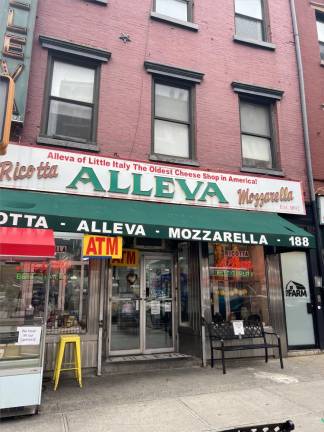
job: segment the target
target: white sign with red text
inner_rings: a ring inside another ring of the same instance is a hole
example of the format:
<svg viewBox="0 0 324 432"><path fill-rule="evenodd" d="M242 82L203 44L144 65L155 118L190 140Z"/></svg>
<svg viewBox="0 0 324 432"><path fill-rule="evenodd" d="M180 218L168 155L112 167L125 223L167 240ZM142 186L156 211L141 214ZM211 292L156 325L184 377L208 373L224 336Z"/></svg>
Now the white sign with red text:
<svg viewBox="0 0 324 432"><path fill-rule="evenodd" d="M305 214L305 209L301 182L288 180L224 173L183 168L183 167L110 158L94 155L11 144L6 155L0 157L0 187L58 193L158 202L220 208L226 208L295 214Z"/></svg>

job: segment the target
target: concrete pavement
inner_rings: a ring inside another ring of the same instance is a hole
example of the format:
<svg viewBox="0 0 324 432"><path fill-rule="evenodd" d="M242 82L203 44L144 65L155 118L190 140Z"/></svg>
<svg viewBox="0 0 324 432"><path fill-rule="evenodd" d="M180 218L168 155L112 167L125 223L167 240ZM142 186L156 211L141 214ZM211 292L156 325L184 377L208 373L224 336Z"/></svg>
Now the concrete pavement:
<svg viewBox="0 0 324 432"><path fill-rule="evenodd" d="M0 432L162 432L196 432L219 431L236 426L259 424L292 419L296 426L296 431L309 432L324 432L324 354L285 359L285 370L280 369L278 360L270 359L268 366L261 360L237 360L228 362L228 373L223 376L219 365L214 369L198 367L155 371L137 374L127 374L85 378L83 390L72 380L62 380L57 391L53 392L51 384L46 384L41 411L37 416L3 420L0 424Z"/></svg>

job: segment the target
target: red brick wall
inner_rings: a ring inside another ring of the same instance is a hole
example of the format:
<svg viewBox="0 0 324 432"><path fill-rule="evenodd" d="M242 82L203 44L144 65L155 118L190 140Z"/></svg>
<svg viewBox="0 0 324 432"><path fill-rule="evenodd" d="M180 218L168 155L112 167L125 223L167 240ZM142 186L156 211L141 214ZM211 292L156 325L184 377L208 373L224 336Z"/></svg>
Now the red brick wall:
<svg viewBox="0 0 324 432"><path fill-rule="evenodd" d="M109 0L107 8L81 0L39 0L26 120L21 142L35 144L41 122L43 93L46 76L47 50L41 47L37 39L40 34L106 49L112 53L112 58L102 69L100 96L98 139L102 154L109 155L116 153L122 158L147 159L151 143L151 77L143 67L144 59L190 69L205 73L204 81L196 88L196 131L197 155L201 168L239 171L241 161L240 148L240 131L237 95L232 91L231 81L239 81L284 90L283 100L278 104L279 139L282 168L287 178L303 180L306 191L304 154L296 64L289 6L289 1L269 0L270 10L271 38L276 47L274 52L268 50L246 46L233 42L234 26L234 0L204 0L195 2L194 21L200 26L197 33L150 19L151 0ZM117 38L122 32L129 33L132 42L125 44ZM319 72L324 72L319 66Z"/></svg>
<svg viewBox="0 0 324 432"><path fill-rule="evenodd" d="M320 54L317 33L315 11L307 1L303 0L296 0L296 7L301 44L307 106L309 127L310 142L311 146L313 171L315 182L315 188L317 192L324 194L324 109L321 104L324 104L324 68L320 63ZM324 6L324 0L317 0L316 3Z"/></svg>

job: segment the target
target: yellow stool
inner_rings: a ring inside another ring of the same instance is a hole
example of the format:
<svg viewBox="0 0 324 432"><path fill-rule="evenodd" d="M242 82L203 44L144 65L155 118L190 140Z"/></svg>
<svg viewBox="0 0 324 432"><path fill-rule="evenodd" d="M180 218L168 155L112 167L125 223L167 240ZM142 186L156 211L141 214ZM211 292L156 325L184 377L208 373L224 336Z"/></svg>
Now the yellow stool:
<svg viewBox="0 0 324 432"><path fill-rule="evenodd" d="M81 349L80 336L76 335L60 335L60 340L56 358L56 362L55 367L53 378L54 384L54 392L57 388L61 371L75 370L75 377L78 382L80 387L82 388L81 358ZM74 362L63 365L65 366L72 365L75 367L62 368L62 362L64 357L65 345L71 343L74 345Z"/></svg>

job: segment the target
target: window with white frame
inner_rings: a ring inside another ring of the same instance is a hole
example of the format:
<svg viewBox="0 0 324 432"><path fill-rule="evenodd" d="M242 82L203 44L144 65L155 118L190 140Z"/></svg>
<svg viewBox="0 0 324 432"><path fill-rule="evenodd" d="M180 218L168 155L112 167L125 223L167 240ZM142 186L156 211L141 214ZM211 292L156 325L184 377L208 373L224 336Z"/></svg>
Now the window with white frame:
<svg viewBox="0 0 324 432"><path fill-rule="evenodd" d="M275 168L274 151L274 146L272 120L272 103L260 103L243 99L241 99L240 102L241 139L242 151L242 163L243 167L247 167L271 169Z"/></svg>
<svg viewBox="0 0 324 432"><path fill-rule="evenodd" d="M264 0L235 0L235 26L236 36L248 39L259 41L266 41L267 38L266 35L264 19Z"/></svg>
<svg viewBox="0 0 324 432"><path fill-rule="evenodd" d="M192 0L154 0L154 11L158 13L178 20L185 21L191 21L192 11Z"/></svg>

